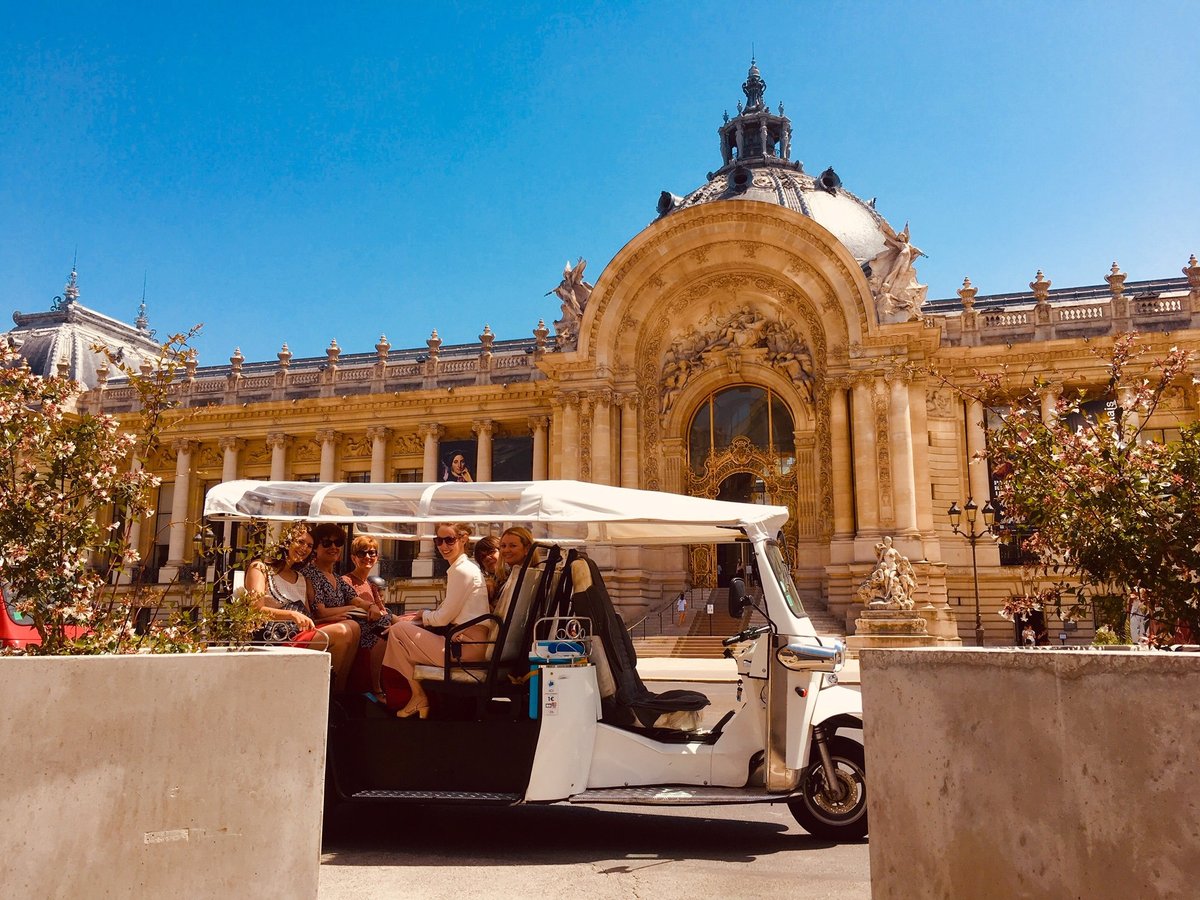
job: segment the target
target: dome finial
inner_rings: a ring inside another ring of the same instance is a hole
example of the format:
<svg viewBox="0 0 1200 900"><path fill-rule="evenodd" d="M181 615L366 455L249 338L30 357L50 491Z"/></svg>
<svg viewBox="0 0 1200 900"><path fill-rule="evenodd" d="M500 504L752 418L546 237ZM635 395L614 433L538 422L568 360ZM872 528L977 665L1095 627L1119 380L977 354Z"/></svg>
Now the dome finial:
<svg viewBox="0 0 1200 900"><path fill-rule="evenodd" d="M73 259L72 269L70 273L68 281L64 288L63 297L65 303L72 303L77 301L79 296L79 292L77 284L77 272L76 263Z"/></svg>
<svg viewBox="0 0 1200 900"><path fill-rule="evenodd" d="M140 331L147 331L149 326L147 314L146 299L146 288L147 276L144 272L143 290L136 320L135 321L135 327Z"/></svg>
<svg viewBox="0 0 1200 900"><path fill-rule="evenodd" d="M763 95L767 86L760 73L753 56L746 81L742 87L747 99L746 112L756 111L764 108Z"/></svg>

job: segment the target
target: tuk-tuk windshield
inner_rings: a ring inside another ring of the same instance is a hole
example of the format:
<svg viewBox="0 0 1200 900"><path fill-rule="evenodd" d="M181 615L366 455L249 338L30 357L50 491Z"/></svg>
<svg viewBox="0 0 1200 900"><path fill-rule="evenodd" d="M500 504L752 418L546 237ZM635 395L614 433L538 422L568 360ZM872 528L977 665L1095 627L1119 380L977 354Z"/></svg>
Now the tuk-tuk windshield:
<svg viewBox="0 0 1200 900"><path fill-rule="evenodd" d="M799 619L806 616L796 587L792 579L791 572L778 544L774 541L768 541L765 548L768 561L775 578L779 585L783 598L792 614Z"/></svg>

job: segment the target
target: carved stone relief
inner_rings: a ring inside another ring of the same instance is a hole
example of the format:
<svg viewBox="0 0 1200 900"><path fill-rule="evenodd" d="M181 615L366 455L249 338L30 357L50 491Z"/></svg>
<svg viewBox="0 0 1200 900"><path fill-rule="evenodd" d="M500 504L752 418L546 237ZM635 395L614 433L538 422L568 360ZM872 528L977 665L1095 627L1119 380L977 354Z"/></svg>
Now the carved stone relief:
<svg viewBox="0 0 1200 900"><path fill-rule="evenodd" d="M880 522L885 527L893 527L895 522L893 495L891 457L888 424L888 397L879 389L884 382L877 380L872 396L872 403L875 419L876 445L876 461L878 477Z"/></svg>
<svg viewBox="0 0 1200 900"><path fill-rule="evenodd" d="M743 355L761 356L765 363L783 374L794 384L808 405L813 403L814 361L807 342L784 323L770 319L747 304L729 313L715 303L709 313L672 341L664 363L661 378L662 391L659 412L663 417L669 412L675 399L693 376L724 362L732 374L738 374ZM675 313L690 304L681 296L670 308Z"/></svg>
<svg viewBox="0 0 1200 900"><path fill-rule="evenodd" d="M353 435L347 437L343 450L343 458L351 459L370 458L372 454L372 442L368 437L357 435Z"/></svg>
<svg viewBox="0 0 1200 900"><path fill-rule="evenodd" d="M320 460L321 452L320 444L315 439L308 439L304 440L297 440L294 449L294 461L299 462L315 462Z"/></svg>

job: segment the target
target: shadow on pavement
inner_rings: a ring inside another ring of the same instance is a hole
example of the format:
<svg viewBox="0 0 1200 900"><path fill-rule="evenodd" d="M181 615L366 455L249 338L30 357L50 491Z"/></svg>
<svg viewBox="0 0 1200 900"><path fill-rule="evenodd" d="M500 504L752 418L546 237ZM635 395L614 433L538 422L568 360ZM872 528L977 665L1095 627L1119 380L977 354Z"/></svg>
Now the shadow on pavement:
<svg viewBox="0 0 1200 900"><path fill-rule="evenodd" d="M783 805L776 821L762 808L726 807L727 815L714 815L713 808L672 809L669 815L650 808L631 811L629 807L596 808L564 805L503 807L380 804L341 807L327 820L322 862L336 865L391 866L428 865L434 862L457 865L523 865L630 860L638 869L657 861L680 859L743 862L780 852L815 851L835 846L805 834L795 826ZM603 871L619 872L628 868L619 865Z"/></svg>

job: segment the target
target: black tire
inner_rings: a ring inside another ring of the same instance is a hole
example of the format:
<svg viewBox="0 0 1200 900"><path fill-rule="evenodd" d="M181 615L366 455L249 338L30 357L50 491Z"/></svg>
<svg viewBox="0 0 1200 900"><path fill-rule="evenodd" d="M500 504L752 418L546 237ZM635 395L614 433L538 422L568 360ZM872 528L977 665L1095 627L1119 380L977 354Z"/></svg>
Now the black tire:
<svg viewBox="0 0 1200 900"><path fill-rule="evenodd" d="M834 736L828 743L831 758L839 777L849 792L840 803L832 800L825 792L825 780L820 761L814 748L813 757L802 779L800 792L788 800L789 809L798 823L814 837L842 842L860 840L868 833L867 794L864 751L862 746L849 738Z"/></svg>

